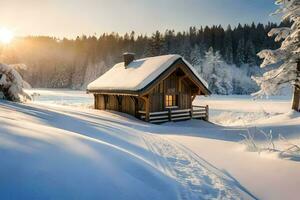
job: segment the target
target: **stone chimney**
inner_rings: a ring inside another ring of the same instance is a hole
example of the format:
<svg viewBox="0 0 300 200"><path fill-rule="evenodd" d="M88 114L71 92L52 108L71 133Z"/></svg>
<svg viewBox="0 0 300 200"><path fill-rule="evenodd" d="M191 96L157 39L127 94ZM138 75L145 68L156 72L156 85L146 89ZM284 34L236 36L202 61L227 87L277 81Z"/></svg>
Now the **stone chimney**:
<svg viewBox="0 0 300 200"><path fill-rule="evenodd" d="M125 68L131 63L134 59L135 54L133 53L125 52L127 53L123 53L124 62Z"/></svg>

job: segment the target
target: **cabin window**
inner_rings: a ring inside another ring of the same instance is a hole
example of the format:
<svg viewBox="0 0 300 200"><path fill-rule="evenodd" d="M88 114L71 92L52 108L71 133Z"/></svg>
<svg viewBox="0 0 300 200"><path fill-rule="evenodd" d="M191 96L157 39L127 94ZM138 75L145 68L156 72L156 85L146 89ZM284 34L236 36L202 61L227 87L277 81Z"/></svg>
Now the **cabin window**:
<svg viewBox="0 0 300 200"><path fill-rule="evenodd" d="M165 107L172 107L177 106L177 95L165 95Z"/></svg>

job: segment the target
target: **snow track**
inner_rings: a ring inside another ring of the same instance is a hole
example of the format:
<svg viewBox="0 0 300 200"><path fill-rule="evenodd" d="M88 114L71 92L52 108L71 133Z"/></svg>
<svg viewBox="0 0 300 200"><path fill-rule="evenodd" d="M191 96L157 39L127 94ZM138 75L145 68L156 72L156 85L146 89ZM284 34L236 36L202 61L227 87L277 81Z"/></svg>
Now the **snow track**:
<svg viewBox="0 0 300 200"><path fill-rule="evenodd" d="M144 137L144 141L149 149L154 155L156 165L165 173L178 181L182 187L179 195L183 199L252 199L251 195L247 194L229 177L217 169L215 168L192 152L179 144L175 142L158 135L149 134Z"/></svg>

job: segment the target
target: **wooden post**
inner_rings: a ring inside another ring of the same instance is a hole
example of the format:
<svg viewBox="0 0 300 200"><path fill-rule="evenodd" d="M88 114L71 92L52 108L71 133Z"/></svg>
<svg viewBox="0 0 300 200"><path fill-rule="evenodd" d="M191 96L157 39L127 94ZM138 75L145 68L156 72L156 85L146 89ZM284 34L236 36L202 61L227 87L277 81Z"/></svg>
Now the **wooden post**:
<svg viewBox="0 0 300 200"><path fill-rule="evenodd" d="M299 81L297 80L294 86L294 90L292 104L292 109L299 112L300 110L300 90ZM297 65L297 69L296 74L297 72L297 78L300 78L300 62L298 62Z"/></svg>
<svg viewBox="0 0 300 200"><path fill-rule="evenodd" d="M209 119L209 106L207 104L205 108L206 114L205 121L208 121Z"/></svg>
<svg viewBox="0 0 300 200"><path fill-rule="evenodd" d="M190 118L193 119L193 106L191 106L190 113Z"/></svg>
<svg viewBox="0 0 300 200"><path fill-rule="evenodd" d="M107 108L107 104L108 96L107 95L103 95L104 103L104 110L108 109Z"/></svg>
<svg viewBox="0 0 300 200"><path fill-rule="evenodd" d="M119 112L123 112L122 104L123 98L123 96L119 95L117 96L118 104L118 108Z"/></svg>
<svg viewBox="0 0 300 200"><path fill-rule="evenodd" d="M146 105L146 121L149 122L150 120L150 109L149 98L147 98Z"/></svg>
<svg viewBox="0 0 300 200"><path fill-rule="evenodd" d="M168 116L170 122L171 120L171 108L169 108L168 111Z"/></svg>
<svg viewBox="0 0 300 200"><path fill-rule="evenodd" d="M98 95L94 94L94 108L97 109L97 96Z"/></svg>
<svg viewBox="0 0 300 200"><path fill-rule="evenodd" d="M135 109L135 117L141 118L140 117L140 116L138 112L138 99L135 97L130 96L130 99L133 101Z"/></svg>
<svg viewBox="0 0 300 200"><path fill-rule="evenodd" d="M292 104L292 109L299 112L300 108L299 109L300 97L300 88L298 88L295 86L294 85L294 90Z"/></svg>
<svg viewBox="0 0 300 200"><path fill-rule="evenodd" d="M140 97L145 101L145 113L146 111L145 117L145 121L149 122L150 118L150 110L149 101L149 97L143 96L144 97Z"/></svg>

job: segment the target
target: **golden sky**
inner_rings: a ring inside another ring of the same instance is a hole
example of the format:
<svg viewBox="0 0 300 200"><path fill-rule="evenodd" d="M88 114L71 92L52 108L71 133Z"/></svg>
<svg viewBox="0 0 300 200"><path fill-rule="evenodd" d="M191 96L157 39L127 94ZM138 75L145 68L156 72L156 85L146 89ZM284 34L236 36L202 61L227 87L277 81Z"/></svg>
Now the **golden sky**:
<svg viewBox="0 0 300 200"><path fill-rule="evenodd" d="M187 30L189 26L194 26L218 24L226 25L229 24L235 25L238 23L265 22L275 19L268 15L275 9L273 0L0 0L0 28L5 27L14 31L16 35L22 36L29 35L45 35L63 37L73 37L84 34L88 35L99 34L106 32L118 32L122 34L129 31L134 30L138 33L151 33L157 30L163 31L166 29Z"/></svg>

